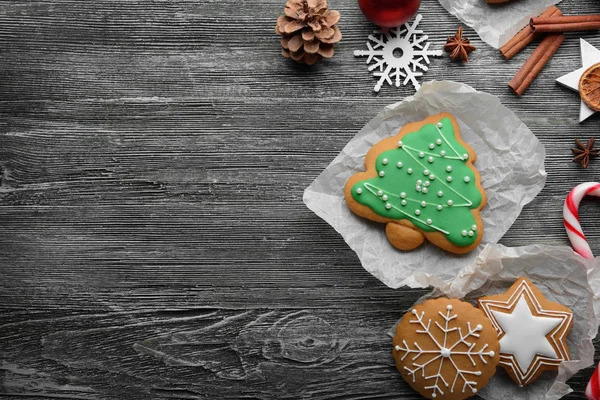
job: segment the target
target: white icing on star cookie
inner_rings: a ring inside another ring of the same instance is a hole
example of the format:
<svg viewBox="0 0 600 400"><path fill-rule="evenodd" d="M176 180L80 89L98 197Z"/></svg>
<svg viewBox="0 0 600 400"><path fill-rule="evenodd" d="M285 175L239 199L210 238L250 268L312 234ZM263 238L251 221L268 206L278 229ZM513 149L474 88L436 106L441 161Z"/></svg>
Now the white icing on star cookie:
<svg viewBox="0 0 600 400"><path fill-rule="evenodd" d="M500 338L500 363L517 383L522 386L531 383L544 369L556 369L561 362L570 359L569 351L566 343L566 338L573 321L573 314L564 306L548 301L538 289L526 278L520 278L504 295L490 296L479 299L479 304L497 330Z"/></svg>

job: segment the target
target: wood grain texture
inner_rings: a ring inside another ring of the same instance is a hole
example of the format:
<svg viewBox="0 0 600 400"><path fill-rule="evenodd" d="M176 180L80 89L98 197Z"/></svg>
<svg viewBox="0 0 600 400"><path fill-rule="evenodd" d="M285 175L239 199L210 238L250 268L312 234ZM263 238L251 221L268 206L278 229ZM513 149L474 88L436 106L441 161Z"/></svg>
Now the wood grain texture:
<svg viewBox="0 0 600 400"><path fill-rule="evenodd" d="M343 38L333 59L309 69L282 58L273 24L283 8L284 0L182 0L46 1L0 0L0 397L8 399L239 399L390 399L419 397L395 373L387 331L426 290L390 290L362 269L357 258L332 228L302 204L302 192L367 121L386 105L413 93L411 89L383 87L378 96L373 94L374 79L351 51L361 48L373 27L364 21L355 1L330 0L331 7L340 10ZM496 95L524 121L547 147L548 183L540 195L528 206L501 242L513 246L537 243L568 244L561 217L562 200L575 183L599 179L600 161L593 161L587 171L570 162L574 139L598 135L599 115L578 125L578 94L557 86L553 79L580 67L578 35L572 33L523 97L515 98L506 85L532 48L508 62L467 28L464 33L478 47L466 65L435 58L425 79L455 79ZM456 31L458 21L433 0L422 2L423 28L437 49ZM582 203L582 224L593 248L600 252L600 227L597 223L597 201ZM565 14L600 12L597 0L578 0L560 5ZM571 399L583 398L582 392L591 370L573 377ZM582 37L600 47L600 34L588 31Z"/></svg>

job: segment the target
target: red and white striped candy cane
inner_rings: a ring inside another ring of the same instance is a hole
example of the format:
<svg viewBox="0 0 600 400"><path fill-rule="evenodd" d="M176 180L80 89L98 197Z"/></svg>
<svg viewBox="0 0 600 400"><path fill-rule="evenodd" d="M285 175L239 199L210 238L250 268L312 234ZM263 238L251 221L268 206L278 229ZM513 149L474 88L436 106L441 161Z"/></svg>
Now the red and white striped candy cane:
<svg viewBox="0 0 600 400"><path fill-rule="evenodd" d="M578 217L578 207L582 199L587 195L600 197L600 183L592 182L588 182L579 185L572 189L566 198L563 210L564 223L568 236L575 251L582 256L590 259L594 257L581 228Z"/></svg>
<svg viewBox="0 0 600 400"><path fill-rule="evenodd" d="M585 390L585 394L588 400L600 400L600 382L599 378L600 368L600 363L595 370Z"/></svg>

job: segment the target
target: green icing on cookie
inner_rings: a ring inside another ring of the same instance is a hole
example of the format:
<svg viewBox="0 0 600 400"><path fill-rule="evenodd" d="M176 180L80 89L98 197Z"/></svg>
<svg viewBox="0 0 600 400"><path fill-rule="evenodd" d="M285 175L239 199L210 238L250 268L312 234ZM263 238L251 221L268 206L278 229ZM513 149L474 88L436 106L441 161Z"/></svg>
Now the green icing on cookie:
<svg viewBox="0 0 600 400"><path fill-rule="evenodd" d="M407 219L420 229L427 232L441 231L452 244L462 247L475 243L478 233L475 219L470 210L478 208L482 201L482 196L477 187L474 172L467 166L466 162L469 156L467 150L457 141L451 120L445 117L437 124L425 124L419 131L406 134L398 144L398 148L384 152L378 156L376 163L377 177L358 182L352 188L352 196L355 201L370 208L378 215L397 220Z"/></svg>

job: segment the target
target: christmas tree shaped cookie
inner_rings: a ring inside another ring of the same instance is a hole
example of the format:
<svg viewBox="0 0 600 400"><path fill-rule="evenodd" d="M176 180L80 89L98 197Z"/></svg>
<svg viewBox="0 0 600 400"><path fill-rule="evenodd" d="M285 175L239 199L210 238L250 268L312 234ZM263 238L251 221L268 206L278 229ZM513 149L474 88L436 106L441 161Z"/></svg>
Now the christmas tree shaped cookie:
<svg viewBox="0 0 600 400"><path fill-rule="evenodd" d="M418 122L406 124L396 136L383 140L371 148L365 159L366 171L352 175L345 187L345 197L350 208L355 214L374 221L386 224L386 234L392 245L401 250L411 250L422 244L426 239L441 248L454 253L461 254L471 251L479 244L483 235L483 226L480 213L486 202L486 196L480 182L480 175L473 165L476 159L475 152L461 139L458 124L450 113L442 113Z"/></svg>

